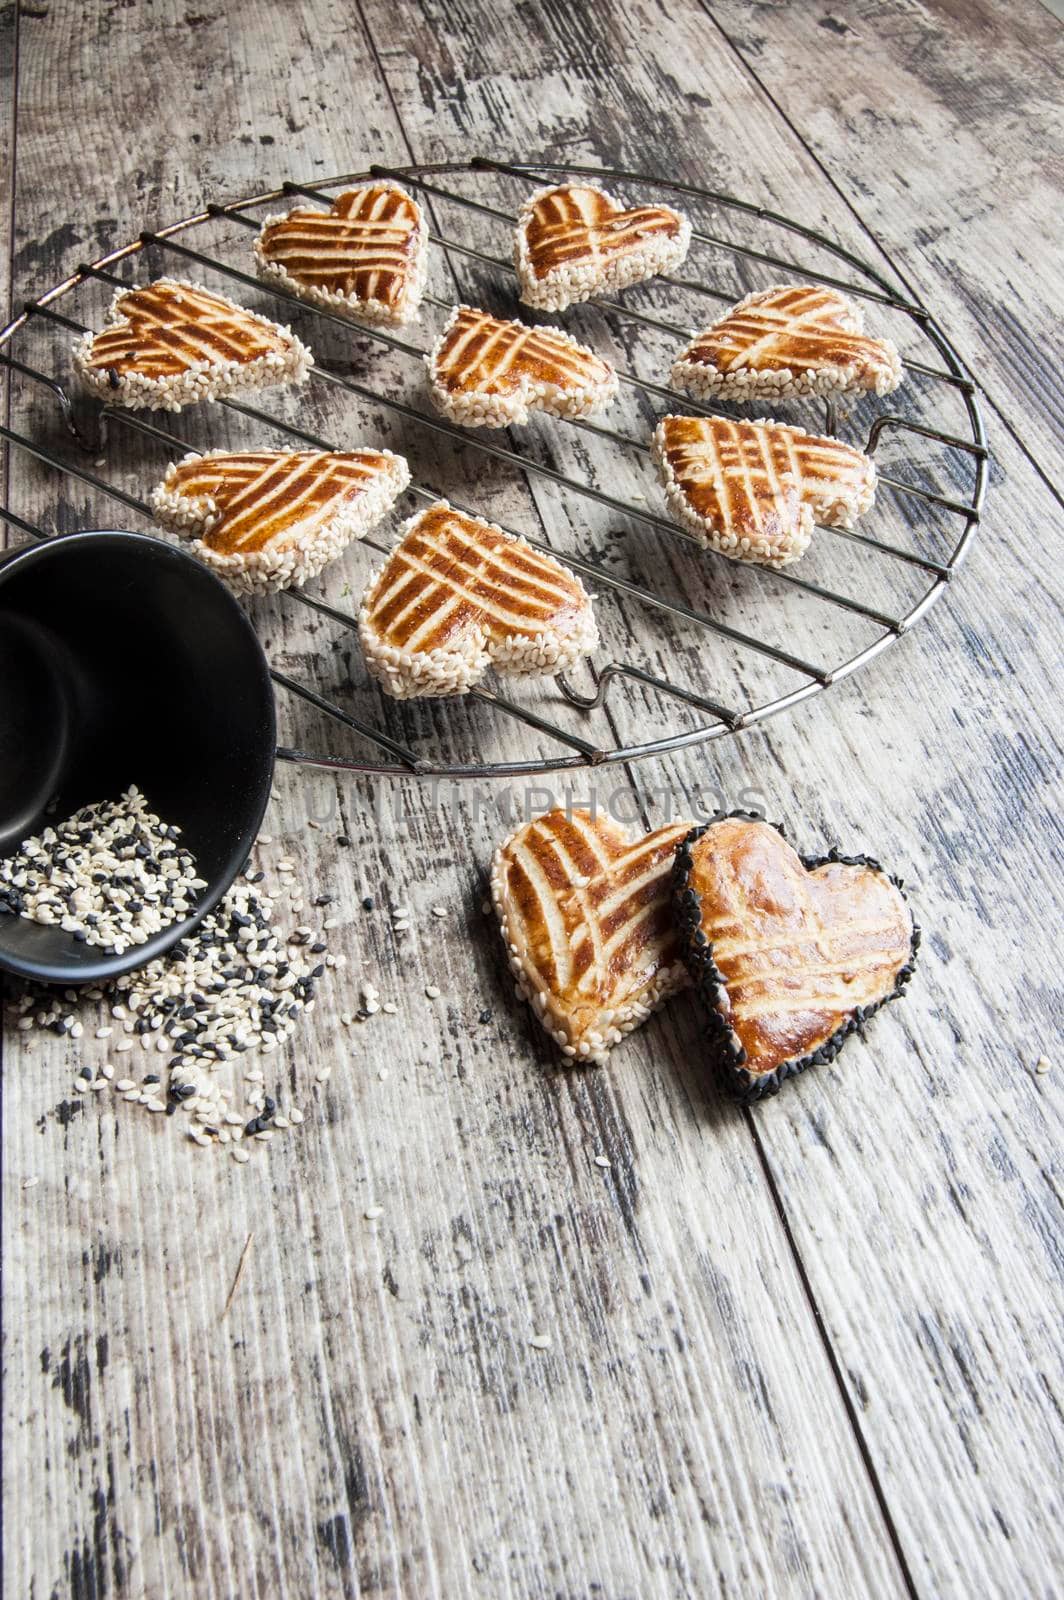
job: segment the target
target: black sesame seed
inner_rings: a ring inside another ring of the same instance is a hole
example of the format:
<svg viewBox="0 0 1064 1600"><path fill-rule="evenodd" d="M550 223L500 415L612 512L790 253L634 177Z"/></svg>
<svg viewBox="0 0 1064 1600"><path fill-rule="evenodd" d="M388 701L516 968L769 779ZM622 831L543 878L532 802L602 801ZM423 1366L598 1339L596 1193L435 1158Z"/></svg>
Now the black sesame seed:
<svg viewBox="0 0 1064 1600"><path fill-rule="evenodd" d="M362 901L362 908L368 912L374 910L374 901L372 897L366 896Z"/></svg>
<svg viewBox="0 0 1064 1600"><path fill-rule="evenodd" d="M490 1009L484 1009L479 1015L478 1020L480 1024L486 1024L491 1022L493 1013Z"/></svg>

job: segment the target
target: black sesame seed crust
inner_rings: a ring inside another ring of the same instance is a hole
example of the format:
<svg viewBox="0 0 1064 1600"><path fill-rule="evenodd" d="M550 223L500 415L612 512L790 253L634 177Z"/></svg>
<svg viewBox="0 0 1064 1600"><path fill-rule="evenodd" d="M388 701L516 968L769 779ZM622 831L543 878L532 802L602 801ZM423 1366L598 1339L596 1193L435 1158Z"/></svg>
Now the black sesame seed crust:
<svg viewBox="0 0 1064 1600"><path fill-rule="evenodd" d="M857 1008L844 1024L813 1053L784 1062L771 1073L754 1073L745 1067L746 1054L718 1006L727 986L712 956L712 947L703 930L700 898L690 883L693 866L693 846L715 822L735 818L754 821L766 821L755 813L739 810L692 829L676 848L671 881L671 900L679 948L705 1019L705 1035L712 1061L733 1094L744 1103L752 1103L776 1094L784 1082L811 1067L834 1060L851 1034L861 1030L870 1017L883 1006L900 997L913 975L921 938L921 927L913 920L909 960L898 972L894 989L874 1004ZM905 896L902 879L887 873L877 860L867 855L845 855L833 848L826 856L798 856L808 871L829 863L866 867L884 876ZM787 837L781 824L769 823L783 838Z"/></svg>

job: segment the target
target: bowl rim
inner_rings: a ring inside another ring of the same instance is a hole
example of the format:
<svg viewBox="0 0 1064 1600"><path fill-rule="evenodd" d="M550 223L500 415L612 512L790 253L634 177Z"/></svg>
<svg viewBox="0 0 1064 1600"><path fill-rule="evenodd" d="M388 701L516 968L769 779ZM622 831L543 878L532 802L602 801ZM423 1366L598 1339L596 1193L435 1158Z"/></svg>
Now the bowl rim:
<svg viewBox="0 0 1064 1600"><path fill-rule="evenodd" d="M98 539L144 551L146 559L168 561L195 572L198 580L220 592L256 666L267 727L262 749L269 752L261 776L258 799L231 854L230 866L218 875L186 918L165 928L144 943L122 952L80 962L74 971L60 963L21 957L0 947L0 976L5 972L22 979L73 988L116 979L157 959L198 927L224 896L239 874L261 828L262 819L270 799L276 752L276 705L268 659L248 615L228 587L207 566L182 548L154 535L137 531L104 528L73 530L15 546L0 553L0 596L13 571L55 558L57 553Z"/></svg>

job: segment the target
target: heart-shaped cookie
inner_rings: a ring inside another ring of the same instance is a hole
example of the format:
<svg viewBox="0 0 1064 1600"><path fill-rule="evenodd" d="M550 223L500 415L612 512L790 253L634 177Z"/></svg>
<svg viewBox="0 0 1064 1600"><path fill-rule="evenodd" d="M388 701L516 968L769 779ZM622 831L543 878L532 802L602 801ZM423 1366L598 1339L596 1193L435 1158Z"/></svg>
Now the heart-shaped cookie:
<svg viewBox="0 0 1064 1600"><path fill-rule="evenodd" d="M739 814L692 830L677 851L672 884L674 916L681 952L706 1011L711 1044L733 1090L743 1098L756 1099L775 1092L786 1078L835 1056L849 1034L882 1005L900 994L913 970L920 935L897 882L874 861L863 857L800 858L775 827Z"/></svg>
<svg viewBox="0 0 1064 1600"><path fill-rule="evenodd" d="M185 281L163 278L144 287L116 292L108 314L108 326L98 333L87 333L73 347L74 366L83 383L108 403L134 409L180 410L187 404L287 382L303 382L314 361L310 351L287 329L229 300Z"/></svg>
<svg viewBox="0 0 1064 1600"><path fill-rule="evenodd" d="M671 208L653 205L625 209L608 194L591 184L567 184L539 189L522 206L515 235L514 258L523 303L545 310L559 310L603 291L617 290L674 269L685 259L692 231L687 217Z"/></svg>
<svg viewBox="0 0 1064 1600"><path fill-rule="evenodd" d="M437 408L461 426L502 427L526 422L530 408L565 417L584 417L605 406L616 396L618 380L614 367L561 330L550 326L530 327L518 321L499 319L473 307L457 306L427 361L432 397Z"/></svg>
<svg viewBox="0 0 1064 1600"><path fill-rule="evenodd" d="M192 539L199 555L235 588L244 592L265 592L300 585L317 574L354 539L365 537L411 480L406 461L388 450L363 449L349 452L285 451L192 453L171 466L151 497L153 509L159 523Z"/></svg>
<svg viewBox="0 0 1064 1600"><path fill-rule="evenodd" d="M400 185L383 180L338 194L327 211L305 206L266 219L253 247L260 275L301 298L373 325L402 325L416 318L426 284L428 231L420 206Z"/></svg>
<svg viewBox="0 0 1064 1600"><path fill-rule="evenodd" d="M369 670L387 692L397 698L464 694L490 667L505 675L547 675L562 672L595 649L598 641L591 601L578 578L556 560L495 525L453 509L446 501L435 502L403 526L397 546L365 592L359 616L359 635Z"/></svg>
<svg viewBox="0 0 1064 1600"><path fill-rule="evenodd" d="M603 1062L610 1048L688 981L673 929L669 902L670 878L676 849L690 828L679 821L633 841L622 827L606 816L558 809L520 827L498 848L492 864L492 897L520 997L528 1001L539 1020L569 1058L585 1062Z"/></svg>
<svg viewBox="0 0 1064 1600"><path fill-rule="evenodd" d="M671 384L700 399L721 398L742 401L807 394L834 395L865 391L884 395L896 389L903 373L898 352L892 342L863 334L863 312L845 296L821 285L777 286L748 295L705 331L698 333L677 357L671 369Z"/></svg>
<svg viewBox="0 0 1064 1600"><path fill-rule="evenodd" d="M652 447L673 516L707 547L735 560L779 568L798 560L809 544L815 522L846 527L872 505L877 473L873 461L857 449L832 438L809 435L798 428L767 421L746 422L717 417L666 416L654 432Z"/></svg>

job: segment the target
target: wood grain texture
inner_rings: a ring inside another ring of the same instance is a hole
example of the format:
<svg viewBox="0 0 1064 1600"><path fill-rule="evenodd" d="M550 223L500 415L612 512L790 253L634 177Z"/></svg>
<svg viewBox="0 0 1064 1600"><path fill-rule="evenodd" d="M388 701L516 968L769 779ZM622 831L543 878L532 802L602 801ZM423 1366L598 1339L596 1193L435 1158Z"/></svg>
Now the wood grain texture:
<svg viewBox="0 0 1064 1600"><path fill-rule="evenodd" d="M979 377L996 411L1058 486L1061 478L1062 354L1058 317L1061 250L1049 220L1057 210L1064 137L1059 88L1064 62L1064 29L1038 0L1002 5L993 0L924 0L885 7L856 0L841 7L783 7L760 0L707 0L707 17L733 49L753 81L771 96L864 225L874 231L920 294L931 294L971 353L979 352Z"/></svg>
<svg viewBox="0 0 1064 1600"><path fill-rule="evenodd" d="M511 990L500 946L481 910L484 869L527 789L374 784L279 769L263 861L293 854L308 889L338 892L348 958L277 1073L308 1109L308 1124L244 1170L183 1145L126 1106L70 1094L76 1059L106 1060L105 1042L5 1041L4 1198L7 1591L50 1596L424 1596L1051 1595L1060 1560L1059 1343L1058 1077L1032 1078L1033 1059L1060 1047L1059 979L1045 930L1058 924L1052 786L1060 772L1052 687L1060 666L1052 587L1039 574L1052 502L1031 462L1001 433L986 537L942 608L869 671L743 741L571 784L653 824L692 809L707 788L731 806L752 792L804 847L864 846L908 878L928 940L912 993L837 1061L751 1114L736 1111L705 1078L694 1006L681 997L594 1072L566 1073ZM143 224L284 176L487 150L651 165L779 205L867 254L869 238L831 180L870 206L877 229L898 196L857 142L837 175L794 134L809 87L799 71L768 96L732 48L707 48L710 22L695 4L503 7L366 5L364 13L243 1L220 14L137 4L21 18L17 243L22 295ZM610 519L583 523L583 507L368 406L311 390L265 404L269 413L410 451L419 472L564 549L605 543ZM344 632L281 598L252 606L276 664L368 714L381 709ZM615 570L668 582L732 616L802 628L798 602L630 531ZM503 758L536 748L536 736L469 706L386 708L389 731L468 759L489 736ZM106 524L115 505L15 456L12 503L50 525ZM693 667L691 639L611 603L604 650ZM565 470L640 480L561 424L535 423L533 445ZM348 371L409 392L409 362L341 334L326 349ZM103 476L142 492L168 455L115 429ZM664 714L652 697L630 690L588 720L589 736L613 740ZM248 441L241 418L215 411L173 421L186 443ZM565 325L634 362L655 348L582 310ZM400 1007L358 1028L341 1025L364 974ZM323 581L321 593L345 606L377 558L357 550ZM500 293L498 281L435 262L436 294ZM955 293L902 219L892 243L918 257L928 298ZM290 742L337 741L309 713L282 707ZM57 438L50 403L18 386L19 418ZM762 669L721 654L722 683L756 694ZM824 550L824 572L859 583L867 568ZM764 7L774 28L807 32L796 8ZM933 541L943 530L895 510L903 534ZM415 932L397 940L387 912L412 907ZM893 0L885 35L904 33L912 6ZM62 364L63 342L40 333L38 358ZM79 140L58 135L73 85ZM952 116L952 96L932 74L924 93ZM448 209L447 226L474 240L475 224ZM965 16L936 21L963 48ZM176 100L169 59L188 63Z"/></svg>

